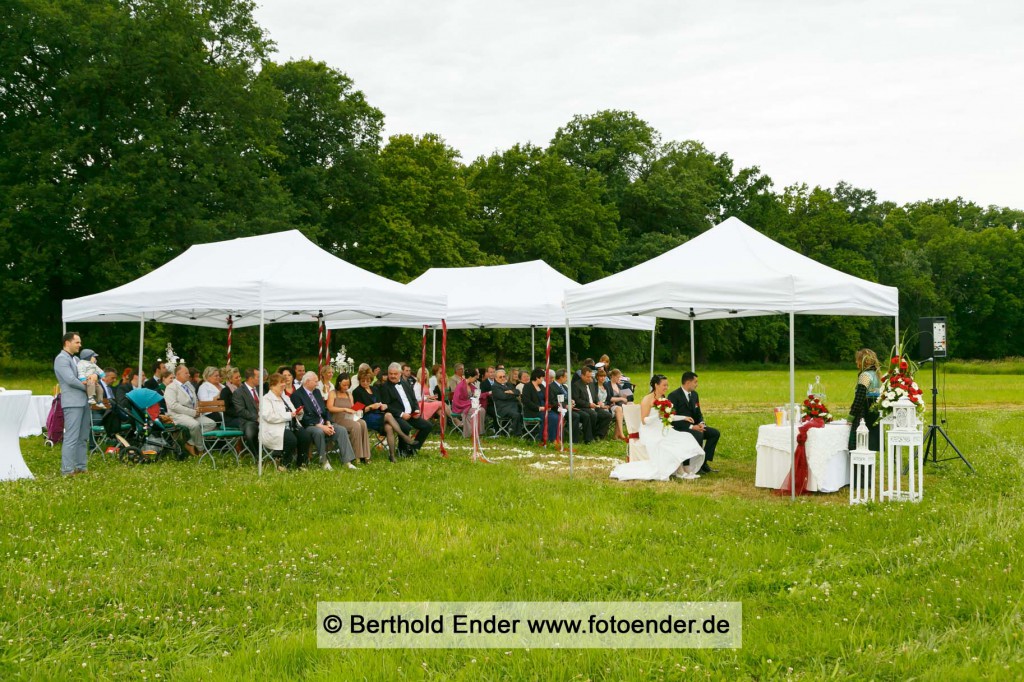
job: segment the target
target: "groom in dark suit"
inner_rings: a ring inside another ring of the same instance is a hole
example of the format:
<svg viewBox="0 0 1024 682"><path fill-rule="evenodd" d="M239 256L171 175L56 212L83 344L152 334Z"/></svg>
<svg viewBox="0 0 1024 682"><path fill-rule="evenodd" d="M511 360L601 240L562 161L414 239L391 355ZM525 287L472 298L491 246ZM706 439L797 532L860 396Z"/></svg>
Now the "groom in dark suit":
<svg viewBox="0 0 1024 682"><path fill-rule="evenodd" d="M717 429L707 426L704 422L698 394L696 390L698 385L698 377L696 373L687 370L682 376L681 387L671 392L667 397L673 405L675 415L683 418L673 422L673 429L690 433L705 449L705 461L700 470L700 474L715 473L719 471L709 466L714 458L715 450L721 434Z"/></svg>

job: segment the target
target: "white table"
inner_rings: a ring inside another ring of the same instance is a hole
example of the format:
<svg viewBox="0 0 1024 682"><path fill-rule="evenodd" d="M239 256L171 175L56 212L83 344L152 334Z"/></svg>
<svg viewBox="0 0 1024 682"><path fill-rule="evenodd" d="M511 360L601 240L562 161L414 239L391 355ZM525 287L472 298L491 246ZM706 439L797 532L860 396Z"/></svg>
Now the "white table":
<svg viewBox="0 0 1024 682"><path fill-rule="evenodd" d="M20 448L19 435L20 426L24 417L30 406L32 394L27 390L0 391L0 481L34 478L24 461Z"/></svg>
<svg viewBox="0 0 1024 682"><path fill-rule="evenodd" d="M809 428L805 450L809 468L807 490L814 492L835 492L849 485L849 460L848 441L850 424L827 424L822 428ZM792 450L790 446L790 426L777 426L773 424L759 427L756 449L757 454L754 486L777 489L783 484L792 467Z"/></svg>
<svg viewBox="0 0 1024 682"><path fill-rule="evenodd" d="M54 396L38 395L32 395L29 406L21 423L19 432L19 436L23 438L41 435L43 433Z"/></svg>

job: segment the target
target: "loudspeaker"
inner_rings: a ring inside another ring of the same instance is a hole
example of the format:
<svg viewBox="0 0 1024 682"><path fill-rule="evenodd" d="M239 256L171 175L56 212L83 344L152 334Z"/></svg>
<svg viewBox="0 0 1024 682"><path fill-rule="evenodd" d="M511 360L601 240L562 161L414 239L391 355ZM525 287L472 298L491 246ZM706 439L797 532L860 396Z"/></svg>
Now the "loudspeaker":
<svg viewBox="0 0 1024 682"><path fill-rule="evenodd" d="M931 358L946 358L948 353L946 317L929 317L927 318L919 318L919 343L918 360L925 360Z"/></svg>

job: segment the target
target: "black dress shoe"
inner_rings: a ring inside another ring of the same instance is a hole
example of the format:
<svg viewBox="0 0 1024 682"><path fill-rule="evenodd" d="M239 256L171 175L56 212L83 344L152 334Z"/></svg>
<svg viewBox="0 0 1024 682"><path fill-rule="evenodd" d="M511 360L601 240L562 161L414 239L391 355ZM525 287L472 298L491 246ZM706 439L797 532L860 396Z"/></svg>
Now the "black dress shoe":
<svg viewBox="0 0 1024 682"><path fill-rule="evenodd" d="M712 468L705 462L702 465L698 473L703 474L718 473L720 470Z"/></svg>

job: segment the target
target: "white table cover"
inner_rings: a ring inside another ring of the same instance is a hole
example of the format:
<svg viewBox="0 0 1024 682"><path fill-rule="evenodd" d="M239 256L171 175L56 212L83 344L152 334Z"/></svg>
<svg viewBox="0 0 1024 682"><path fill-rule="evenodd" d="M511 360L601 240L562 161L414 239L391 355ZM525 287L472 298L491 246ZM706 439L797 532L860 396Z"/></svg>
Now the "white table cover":
<svg viewBox="0 0 1024 682"><path fill-rule="evenodd" d="M32 394L27 390L0 391L0 481L34 478L24 460L20 449L19 432L22 421L30 406Z"/></svg>
<svg viewBox="0 0 1024 682"><path fill-rule="evenodd" d="M848 441L850 424L828 424L821 428L809 428L806 450L809 471L807 490L814 492L835 492L849 485L849 460ZM755 476L755 487L777 488L782 485L790 471L792 463L792 451L790 447L790 426L777 426L773 424L759 427L756 449L757 453Z"/></svg>
<svg viewBox="0 0 1024 682"><path fill-rule="evenodd" d="M20 426L19 436L23 438L41 435L45 429L46 421L48 417L53 398L52 396L40 395L32 395L29 406L27 410Z"/></svg>

